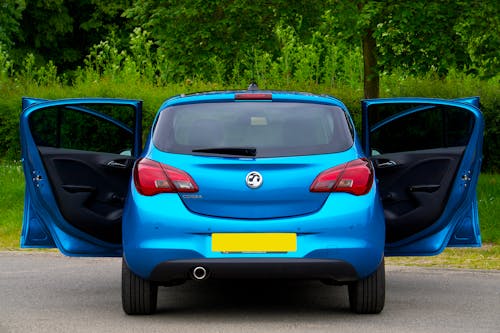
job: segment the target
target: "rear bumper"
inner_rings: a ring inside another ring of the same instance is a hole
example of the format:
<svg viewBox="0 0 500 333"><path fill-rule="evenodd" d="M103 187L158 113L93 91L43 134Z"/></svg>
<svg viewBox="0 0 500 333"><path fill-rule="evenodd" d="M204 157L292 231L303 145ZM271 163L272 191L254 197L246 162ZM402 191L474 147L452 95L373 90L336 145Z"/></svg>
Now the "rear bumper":
<svg viewBox="0 0 500 333"><path fill-rule="evenodd" d="M213 278L253 278L256 274L266 278L286 278L327 279L341 281L361 279L374 272L383 258L384 252L385 229L383 211L375 188L367 195L359 197L344 193L336 193L327 199L321 210L313 214L275 219L233 219L212 217L195 214L186 209L178 195L162 194L150 197L141 197L132 186L129 202L125 208L123 220L123 246L124 256L130 269L140 277L157 281L156 282L190 278L189 271L203 263ZM214 250L211 236L216 233L296 233L296 250L287 252L229 252Z"/></svg>
<svg viewBox="0 0 500 333"><path fill-rule="evenodd" d="M341 283L358 280L358 275L352 265L342 260L324 259L294 258L245 258L244 260L233 258L221 258L219 259L199 259L177 260L166 261L157 265L152 272L149 279L156 282L166 282L178 280L185 280L193 278L193 272L195 268L202 267L206 271L206 275L203 279L207 278L214 279L322 279Z"/></svg>

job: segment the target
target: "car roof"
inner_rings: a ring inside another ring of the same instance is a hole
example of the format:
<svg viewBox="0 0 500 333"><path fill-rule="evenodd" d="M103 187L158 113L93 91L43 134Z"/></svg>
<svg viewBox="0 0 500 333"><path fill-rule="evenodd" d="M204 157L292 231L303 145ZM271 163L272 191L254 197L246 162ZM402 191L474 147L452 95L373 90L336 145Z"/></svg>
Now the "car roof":
<svg viewBox="0 0 500 333"><path fill-rule="evenodd" d="M262 90L229 90L225 91L216 91L200 92L188 94L183 94L172 97L168 99L161 105L160 110L162 110L169 106L186 104L199 103L226 102L236 102L235 96L239 94L272 94L272 102L286 102L309 103L325 104L337 106L345 110L347 110L346 106L338 99L328 95L320 95L311 93L294 91Z"/></svg>

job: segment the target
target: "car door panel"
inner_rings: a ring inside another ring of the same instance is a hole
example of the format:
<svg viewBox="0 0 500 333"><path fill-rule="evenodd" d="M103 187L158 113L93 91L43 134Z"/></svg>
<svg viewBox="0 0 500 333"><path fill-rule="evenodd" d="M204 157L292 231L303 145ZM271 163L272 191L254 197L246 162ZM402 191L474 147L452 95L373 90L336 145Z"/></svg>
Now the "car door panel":
<svg viewBox="0 0 500 333"><path fill-rule="evenodd" d="M454 147L429 150L397 153L375 156L372 159L379 182L379 188L387 224L386 241L390 243L406 238L430 226L442 213L446 204L449 191L453 182L455 174L463 152L464 147ZM395 165L387 166L388 161L392 161Z"/></svg>
<svg viewBox="0 0 500 333"><path fill-rule="evenodd" d="M22 247L57 247L66 255L121 256L121 218L134 162L141 149L141 102L132 100L104 99L82 99L51 101L36 99L23 99L24 110L21 116L21 137L24 170L26 181L25 205L21 243Z"/></svg>
<svg viewBox="0 0 500 333"><path fill-rule="evenodd" d="M480 246L481 242L480 238L475 190L481 163L482 134L484 129L484 121L478 108L479 102L478 98L471 97L458 100L448 100L413 98L401 98L370 100L363 101L363 148L370 157L374 165L386 221L386 255L431 255L439 253L447 246Z"/></svg>
<svg viewBox="0 0 500 333"><path fill-rule="evenodd" d="M48 147L39 147L40 152L58 205L64 218L72 223L77 228L99 239L113 243L121 243L121 217L134 159L133 157L125 157L120 155L73 150Z"/></svg>

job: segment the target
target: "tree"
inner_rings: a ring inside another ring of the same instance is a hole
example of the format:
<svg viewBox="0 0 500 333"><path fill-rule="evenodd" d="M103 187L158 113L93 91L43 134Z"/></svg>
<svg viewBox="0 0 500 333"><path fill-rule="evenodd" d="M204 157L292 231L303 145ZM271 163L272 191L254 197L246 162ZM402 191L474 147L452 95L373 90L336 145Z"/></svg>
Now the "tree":
<svg viewBox="0 0 500 333"><path fill-rule="evenodd" d="M25 7L25 3L24 0L3 0L3 2L0 6L0 44L2 44L9 48L14 45L15 41L18 37L20 30L20 26L19 21L22 15L22 13Z"/></svg>
<svg viewBox="0 0 500 333"><path fill-rule="evenodd" d="M51 60L63 71L73 69L80 64L92 45L99 43L112 31L117 31L118 36L126 39L132 30L127 27L127 20L120 15L132 2L125 0L106 2L97 0L40 0L38 1L28 1L21 18L18 23L20 27L12 55L16 59L23 59L26 54L32 53L36 56L38 63L45 63Z"/></svg>
<svg viewBox="0 0 500 333"><path fill-rule="evenodd" d="M434 72L443 78L451 68L466 68L470 66L470 60L459 36L455 33L454 28L458 21L462 19L464 9L461 4L453 0L436 0L416 2L411 2L390 0L380 6L374 36L377 41L377 48L382 69L390 72L396 68L410 74L418 74Z"/></svg>
<svg viewBox="0 0 500 333"><path fill-rule="evenodd" d="M333 17L331 29L334 35L335 35L346 44L354 42L361 45L363 52L364 74L364 98L377 98L379 95L380 67L378 64L378 51L374 35L381 12L382 6L378 3L365 0L346 1L344 0L331 0L329 4L331 16Z"/></svg>
<svg viewBox="0 0 500 333"><path fill-rule="evenodd" d="M450 69L472 70L484 76L493 76L498 74L500 61L498 54L500 43L500 10L497 1L490 0L482 1L431 0L423 1L410 1L390 0L382 1L360 0L349 1L341 0L332 0L329 5L336 20L331 29L345 41L356 40L362 43L365 68L365 98L378 97L379 73L400 70L408 74L422 74L433 72L444 78Z"/></svg>
<svg viewBox="0 0 500 333"><path fill-rule="evenodd" d="M169 0L165 1L145 0L137 0L132 8L125 12L125 16L131 19L143 28L150 32L157 45L169 59L175 63L177 72L183 76L199 76L203 77L205 73L213 72L214 66L220 66L226 76L236 63L244 63L246 59L252 56L253 50L262 50L273 53L279 49L273 31L280 21L293 26L299 31L305 34L309 32L308 27L314 25L321 12L321 1L317 0L312 1L300 0L291 2L283 0L266 1L260 0L215 0L211 1L197 0Z"/></svg>
<svg viewBox="0 0 500 333"><path fill-rule="evenodd" d="M460 18L455 25L454 30L459 37L462 45L470 58L471 64L469 69L483 77L492 77L500 73L500 7L497 1L491 0L484 0L482 1L459 1L460 5L463 10Z"/></svg>
<svg viewBox="0 0 500 333"><path fill-rule="evenodd" d="M71 50L64 46L64 41L73 30L73 19L65 5L63 0L44 0L42 1L29 1L24 11L20 22L21 32L13 53L14 58L23 59L25 54L32 53L38 56L42 56L46 59L72 59Z"/></svg>

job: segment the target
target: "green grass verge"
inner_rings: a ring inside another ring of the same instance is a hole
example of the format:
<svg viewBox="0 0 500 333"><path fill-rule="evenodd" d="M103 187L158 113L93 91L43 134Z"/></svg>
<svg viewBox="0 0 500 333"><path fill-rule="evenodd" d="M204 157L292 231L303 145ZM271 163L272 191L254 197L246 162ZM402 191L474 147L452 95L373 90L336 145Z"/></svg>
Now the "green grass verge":
<svg viewBox="0 0 500 333"><path fill-rule="evenodd" d="M0 203L0 249L14 249L19 248L19 237L21 230L24 199L24 181L21 163L4 163L0 165Z"/></svg>
<svg viewBox="0 0 500 333"><path fill-rule="evenodd" d="M432 257L412 257L388 258L387 264L431 266L482 269L500 269L500 228L499 224L500 216L500 174L481 174L477 189L482 238L486 245L481 248L463 249L454 248L445 250L442 254ZM0 250L19 250L19 237L22 225L24 181L21 163L1 163L0 168L0 209L2 213L0 219Z"/></svg>
<svg viewBox="0 0 500 333"><path fill-rule="evenodd" d="M481 174L479 178L477 189L478 204L479 210L480 224L483 242L488 243L500 244L500 174Z"/></svg>
<svg viewBox="0 0 500 333"><path fill-rule="evenodd" d="M492 270L490 269L500 270L500 245L490 244L483 244L482 248L448 248L439 255L430 257L390 257L386 258L386 264L391 265L414 266L447 268L476 269Z"/></svg>

